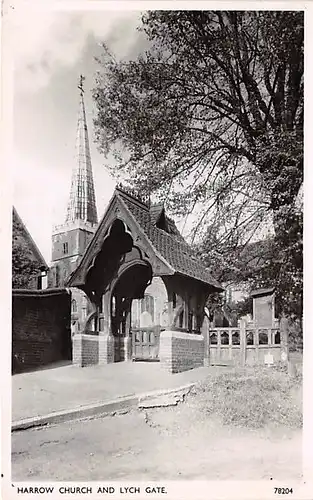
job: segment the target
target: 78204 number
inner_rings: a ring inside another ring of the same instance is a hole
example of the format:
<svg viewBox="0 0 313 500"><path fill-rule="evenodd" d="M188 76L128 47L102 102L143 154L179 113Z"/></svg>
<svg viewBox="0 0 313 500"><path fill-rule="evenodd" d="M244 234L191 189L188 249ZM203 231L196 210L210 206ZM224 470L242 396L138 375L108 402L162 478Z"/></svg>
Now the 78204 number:
<svg viewBox="0 0 313 500"><path fill-rule="evenodd" d="M293 489L291 488L279 488L275 487L274 489L274 493L277 494L291 494L293 493Z"/></svg>

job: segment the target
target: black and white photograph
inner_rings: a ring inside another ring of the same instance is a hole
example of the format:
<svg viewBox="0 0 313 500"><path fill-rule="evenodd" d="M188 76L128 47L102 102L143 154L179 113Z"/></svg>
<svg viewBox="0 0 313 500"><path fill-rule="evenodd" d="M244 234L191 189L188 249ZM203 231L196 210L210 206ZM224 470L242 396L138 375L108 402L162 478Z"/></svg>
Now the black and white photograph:
<svg viewBox="0 0 313 500"><path fill-rule="evenodd" d="M299 499L305 479L303 460L303 366L304 348L303 279L305 6L289 3L242 4L227 10L209 2L180 7L179 2L163 2L166 7L150 8L148 2L131 3L87 2L80 8L16 3L9 13L12 68L12 127L10 225L12 247L10 363L11 404L9 428L11 478L6 478L12 498L56 495L103 497L185 498L183 489L176 497L167 484L237 481L264 482L271 498L282 495ZM204 487L201 498L210 497Z"/></svg>

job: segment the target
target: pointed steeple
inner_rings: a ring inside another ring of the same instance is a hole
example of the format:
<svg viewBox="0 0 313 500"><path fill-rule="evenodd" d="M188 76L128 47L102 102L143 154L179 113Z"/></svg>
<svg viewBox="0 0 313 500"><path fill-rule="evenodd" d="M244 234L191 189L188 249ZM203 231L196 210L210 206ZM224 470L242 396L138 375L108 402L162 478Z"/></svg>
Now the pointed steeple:
<svg viewBox="0 0 313 500"><path fill-rule="evenodd" d="M95 194L91 162L87 124L84 101L84 94L83 83L85 79L81 74L78 88L80 91L80 104L77 128L76 145L76 164L73 169L72 176L70 198L67 209L66 223L80 221L93 224L97 224L98 220L95 199Z"/></svg>

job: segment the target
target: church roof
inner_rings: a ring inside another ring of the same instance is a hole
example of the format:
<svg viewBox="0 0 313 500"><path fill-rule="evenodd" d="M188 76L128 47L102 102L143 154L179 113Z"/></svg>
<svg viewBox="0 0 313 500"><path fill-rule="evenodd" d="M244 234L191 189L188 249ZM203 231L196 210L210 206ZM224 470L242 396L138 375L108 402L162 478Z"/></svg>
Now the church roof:
<svg viewBox="0 0 313 500"><path fill-rule="evenodd" d="M136 197L125 191L120 188L116 188L108 208L104 215L102 220L94 237L86 251L86 257L93 244L93 240L97 238L97 233L101 232L101 226L114 200L118 202L124 207L148 240L153 249L155 254L162 259L170 270L169 274L180 274L196 280L215 288L219 291L224 290L221 286L211 275L208 269L195 257L191 248L186 242L179 232L174 222L166 216L163 205L152 205L151 207ZM75 286L70 278L69 286Z"/></svg>
<svg viewBox="0 0 313 500"><path fill-rule="evenodd" d="M28 230L18 213L15 207L13 205L13 238L22 239L27 246L31 255L34 261L36 260L41 270L46 270L50 269L36 244Z"/></svg>

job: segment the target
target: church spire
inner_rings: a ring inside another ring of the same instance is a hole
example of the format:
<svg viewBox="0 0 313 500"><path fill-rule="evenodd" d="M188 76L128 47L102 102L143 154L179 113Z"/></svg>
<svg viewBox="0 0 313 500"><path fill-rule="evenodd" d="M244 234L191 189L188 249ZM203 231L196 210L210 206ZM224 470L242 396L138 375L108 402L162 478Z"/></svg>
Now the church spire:
<svg viewBox="0 0 313 500"><path fill-rule="evenodd" d="M90 153L89 142L84 100L84 93L83 84L85 79L81 74L78 87L80 91L80 102L76 141L76 164L73 169L72 176L70 198L67 209L66 222L82 221L93 224L97 224L98 220L95 199L95 194Z"/></svg>

